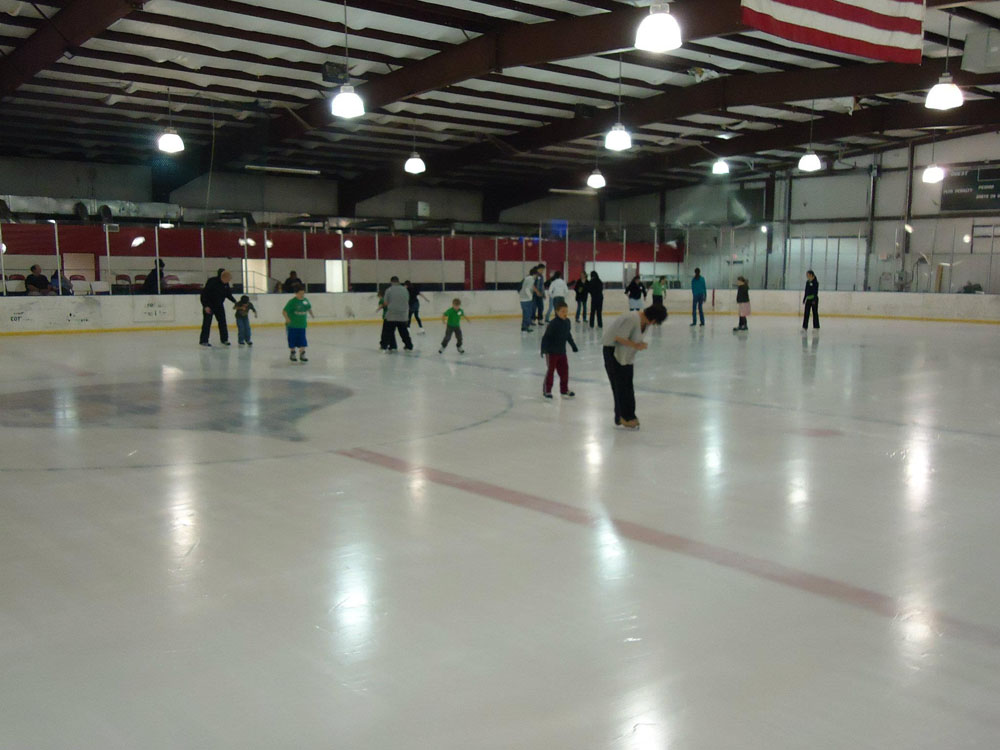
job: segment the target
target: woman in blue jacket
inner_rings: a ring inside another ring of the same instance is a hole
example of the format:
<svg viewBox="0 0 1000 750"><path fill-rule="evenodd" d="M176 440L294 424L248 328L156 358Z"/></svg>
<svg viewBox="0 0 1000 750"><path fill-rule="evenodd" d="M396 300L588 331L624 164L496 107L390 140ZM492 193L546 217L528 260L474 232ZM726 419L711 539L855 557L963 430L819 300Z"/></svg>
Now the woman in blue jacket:
<svg viewBox="0 0 1000 750"><path fill-rule="evenodd" d="M703 305L707 298L707 291L705 279L701 275L700 268L694 270L694 276L691 283L691 288L693 296L692 317L692 322L691 326L695 326L698 322L698 317L700 314L700 325L704 327L705 323Z"/></svg>

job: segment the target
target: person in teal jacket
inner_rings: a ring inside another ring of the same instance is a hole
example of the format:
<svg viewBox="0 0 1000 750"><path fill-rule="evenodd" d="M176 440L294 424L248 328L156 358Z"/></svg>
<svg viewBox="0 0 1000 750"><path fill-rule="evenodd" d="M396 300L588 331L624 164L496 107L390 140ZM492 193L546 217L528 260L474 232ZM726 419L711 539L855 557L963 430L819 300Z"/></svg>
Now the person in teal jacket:
<svg viewBox="0 0 1000 750"><path fill-rule="evenodd" d="M707 289L705 279L701 275L700 268L695 268L691 286L693 296L692 317L692 322L691 326L698 324L698 317L700 314L700 325L704 327L705 323L703 305L707 298Z"/></svg>

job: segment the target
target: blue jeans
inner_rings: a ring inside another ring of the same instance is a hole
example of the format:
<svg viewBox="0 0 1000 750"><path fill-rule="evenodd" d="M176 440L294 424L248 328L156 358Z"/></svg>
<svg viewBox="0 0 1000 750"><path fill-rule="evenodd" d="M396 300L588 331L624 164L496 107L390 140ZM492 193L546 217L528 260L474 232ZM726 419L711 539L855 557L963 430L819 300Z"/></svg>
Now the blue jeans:
<svg viewBox="0 0 1000 750"><path fill-rule="evenodd" d="M238 344L250 343L251 339L251 327L248 317L236 317L236 320L238 332Z"/></svg>
<svg viewBox="0 0 1000 750"><path fill-rule="evenodd" d="M587 318L587 299L585 296L582 300L578 299L576 308L575 317L576 322L580 322L581 318L581 309L582 313L583 321L586 322Z"/></svg>
<svg viewBox="0 0 1000 750"><path fill-rule="evenodd" d="M693 324L698 322L698 317L700 314L700 323L703 325L705 321L703 306L705 299L705 295L696 295L693 297L692 314L692 320Z"/></svg>
<svg viewBox="0 0 1000 750"><path fill-rule="evenodd" d="M530 328L532 316L534 309L534 300L528 300L526 301L521 301L522 317L522 324L521 326L522 330Z"/></svg>

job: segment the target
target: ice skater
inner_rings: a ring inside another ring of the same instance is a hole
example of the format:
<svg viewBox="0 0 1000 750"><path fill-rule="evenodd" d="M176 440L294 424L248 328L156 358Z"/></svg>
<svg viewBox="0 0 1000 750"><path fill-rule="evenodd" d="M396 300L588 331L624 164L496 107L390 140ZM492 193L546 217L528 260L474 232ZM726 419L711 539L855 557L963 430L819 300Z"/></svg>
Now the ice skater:
<svg viewBox="0 0 1000 750"><path fill-rule="evenodd" d="M461 323L463 319L468 320L461 306L461 301L458 297L452 300L452 306L441 315L446 324L446 332L439 349L439 353L443 353L453 335L455 336L457 349L460 354L464 354L463 341L463 336L461 328Z"/></svg>
<svg viewBox="0 0 1000 750"><path fill-rule="evenodd" d="M628 298L629 311L637 311L641 309L647 293L645 285L640 281L640 277L636 275L626 288L625 293Z"/></svg>
<svg viewBox="0 0 1000 750"><path fill-rule="evenodd" d="M698 316L700 316L700 325L705 326L704 303L707 298L707 289L705 280L701 273L700 268L694 268L694 276L691 281L692 299L692 321L691 326L698 325Z"/></svg>
<svg viewBox="0 0 1000 750"><path fill-rule="evenodd" d="M410 298L409 293L400 283L397 276L392 276L390 285L384 292L381 304L385 311L380 346L383 351L396 351L398 347L396 337L397 330L406 350L411 351L414 347L408 331L409 307Z"/></svg>
<svg viewBox="0 0 1000 750"><path fill-rule="evenodd" d="M238 332L238 344L241 346L245 345L252 346L251 334L252 334L249 317L250 312L253 312L254 317L258 317L257 311L247 295L243 295L234 306L234 316L236 320Z"/></svg>
<svg viewBox="0 0 1000 750"><path fill-rule="evenodd" d="M237 300L233 297L229 284L231 277L230 271L220 267L215 276L207 280L201 293L200 299L203 310L203 322L199 342L201 346L211 347L209 340L213 316L217 321L221 344L225 346L230 346L226 316L224 304L227 299L235 304Z"/></svg>
<svg viewBox="0 0 1000 750"><path fill-rule="evenodd" d="M749 287L746 278L741 275L737 277L737 295L736 299L739 318L737 327L732 330L735 332L744 331L748 331L747 319L751 313L749 291Z"/></svg>
<svg viewBox="0 0 1000 750"><path fill-rule="evenodd" d="M309 300L305 296L305 287L300 285L296 288L294 296L288 301L282 311L286 327L288 345L290 352L289 361L296 361L307 362L306 351L308 345L306 335L308 317L314 317ZM298 357L295 355L298 348Z"/></svg>
<svg viewBox="0 0 1000 750"><path fill-rule="evenodd" d="M587 296L588 296L586 275L584 271L574 284L573 288L575 293L576 301L575 322L581 322L581 310L583 322L587 323Z"/></svg>
<svg viewBox="0 0 1000 750"><path fill-rule="evenodd" d="M807 270L806 275L807 281L806 281L803 300L805 307L802 329L807 330L811 310L813 321L813 329L820 329L818 310L818 298L819 286L817 278L812 270Z"/></svg>
<svg viewBox="0 0 1000 750"><path fill-rule="evenodd" d="M549 303L545 318L546 324L552 318L553 312L558 304L559 300L565 301L569 294L569 288L566 282L562 278L562 273L557 270L553 274L549 282L549 286L548 290L549 296Z"/></svg>
<svg viewBox="0 0 1000 750"><path fill-rule="evenodd" d="M597 328L603 328L603 304L604 286L602 281L596 271L592 270L590 274L590 278L587 284L587 292L590 298L591 307L589 325L592 330L595 326L595 317L597 324Z"/></svg>
<svg viewBox="0 0 1000 750"><path fill-rule="evenodd" d="M420 288L409 280L405 280L403 285L407 289L409 296L409 316L408 325L412 325L412 321L415 319L418 325L419 334L425 333L419 314L420 304L420 297L426 301L430 301L420 290Z"/></svg>
<svg viewBox="0 0 1000 750"><path fill-rule="evenodd" d="M605 368L613 392L615 425L632 430L639 429L639 422L635 413L635 399L633 379L633 366L636 353L649 348L643 337L650 325L661 325L668 315L665 307L652 305L644 310L626 313L618 317L604 333L602 339Z"/></svg>
<svg viewBox="0 0 1000 750"><path fill-rule="evenodd" d="M554 380L554 374L558 371L560 383L560 392L563 398L572 399L576 394L569 389L568 359L565 346L569 344L575 354L578 348L572 336L572 325L569 319L569 307L564 297L555 303L555 316L548 324L541 341L541 354L546 359L547 369L543 384L543 396L548 399L552 399L552 388Z"/></svg>
<svg viewBox="0 0 1000 750"><path fill-rule="evenodd" d="M667 287L667 280L665 276L660 276L652 282L651 292L652 304L657 305L664 306L664 298L665 290Z"/></svg>

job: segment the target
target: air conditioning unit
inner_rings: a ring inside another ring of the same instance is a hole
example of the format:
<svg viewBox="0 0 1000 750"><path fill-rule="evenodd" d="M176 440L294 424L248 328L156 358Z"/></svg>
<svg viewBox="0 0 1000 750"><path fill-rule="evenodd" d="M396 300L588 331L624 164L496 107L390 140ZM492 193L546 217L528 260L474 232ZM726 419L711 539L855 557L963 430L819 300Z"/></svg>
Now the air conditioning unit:
<svg viewBox="0 0 1000 750"><path fill-rule="evenodd" d="M1000 72L1000 31L992 28L970 33L966 38L961 68L966 71L979 74Z"/></svg>

